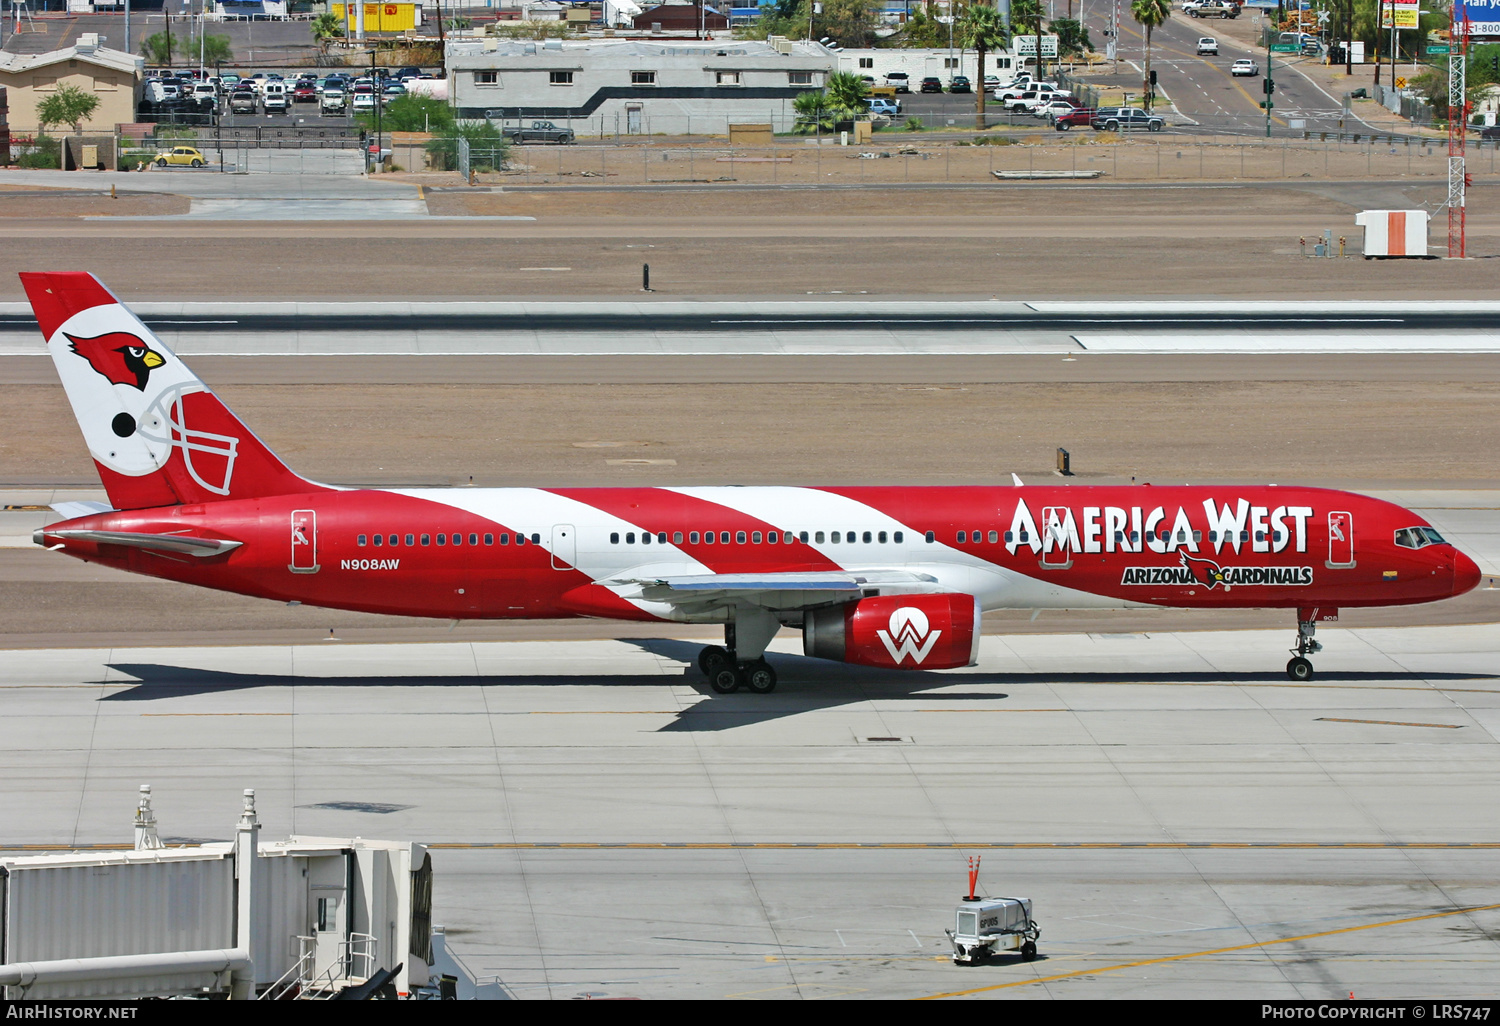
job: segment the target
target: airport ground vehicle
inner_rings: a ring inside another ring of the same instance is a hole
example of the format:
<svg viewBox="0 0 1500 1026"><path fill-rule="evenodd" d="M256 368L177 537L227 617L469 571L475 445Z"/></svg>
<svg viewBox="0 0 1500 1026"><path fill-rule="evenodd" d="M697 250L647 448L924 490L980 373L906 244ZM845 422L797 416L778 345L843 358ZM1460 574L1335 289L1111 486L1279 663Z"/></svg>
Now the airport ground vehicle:
<svg viewBox="0 0 1500 1026"><path fill-rule="evenodd" d="M206 160L200 151L193 147L179 146L167 151L159 152L153 162L159 167L165 167L171 165L179 166L202 167L206 165Z"/></svg>
<svg viewBox="0 0 1500 1026"><path fill-rule="evenodd" d="M1317 624L1336 619L1338 607L1399 605L1439 600L1469 591L1480 581L1479 567L1407 508L1367 496L1313 487L1275 485L927 487L338 488L307 480L286 467L144 324L88 273L21 273L21 280L110 502L58 503L65 520L37 529L33 540L52 551L128 571L279 601L371 612L456 619L575 617L725 625L725 645L704 647L697 660L715 691L773 691L777 676L763 653L782 627L800 628L807 656L890 670L954 668L976 662L982 611L1005 608L1280 608L1295 612L1298 635L1286 673L1294 680L1310 679Z"/></svg>
<svg viewBox="0 0 1500 1026"><path fill-rule="evenodd" d="M262 104L264 111L268 116L276 114L285 114L288 109L288 90L284 83L279 81L270 81L265 84L262 91Z"/></svg>
<svg viewBox="0 0 1500 1026"><path fill-rule="evenodd" d="M1096 114L1092 127L1096 130L1117 132L1143 129L1153 132L1161 131L1165 123L1162 117L1150 114L1138 108L1101 108Z"/></svg>
<svg viewBox="0 0 1500 1026"><path fill-rule="evenodd" d="M1197 43L1196 52L1197 56L1205 56L1210 55L1217 56L1219 53L1219 47L1218 40L1213 37L1200 37Z"/></svg>
<svg viewBox="0 0 1500 1026"><path fill-rule="evenodd" d="M1255 76L1259 74L1258 64L1253 59L1240 59L1235 61L1230 70L1231 77L1236 77Z"/></svg>
<svg viewBox="0 0 1500 1026"><path fill-rule="evenodd" d="M570 127L556 125L549 121L532 121L527 125L502 128L502 136L516 143L554 143L562 145L572 144L575 140L574 130Z"/></svg>

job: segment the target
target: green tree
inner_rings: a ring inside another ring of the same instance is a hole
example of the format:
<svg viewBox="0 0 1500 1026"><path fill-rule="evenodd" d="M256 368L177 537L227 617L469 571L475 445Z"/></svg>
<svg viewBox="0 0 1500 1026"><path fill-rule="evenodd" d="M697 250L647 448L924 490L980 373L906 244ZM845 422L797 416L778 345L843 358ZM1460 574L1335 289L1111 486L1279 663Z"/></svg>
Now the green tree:
<svg viewBox="0 0 1500 1026"><path fill-rule="evenodd" d="M867 0L822 0L823 14L814 18L814 38L829 37L847 48L867 48L873 46L875 41L876 15Z"/></svg>
<svg viewBox="0 0 1500 1026"><path fill-rule="evenodd" d="M831 72L825 82L825 87L830 103L850 113L851 116L865 112L867 99L869 94L869 87L862 77L852 72Z"/></svg>
<svg viewBox="0 0 1500 1026"><path fill-rule="evenodd" d="M200 58L207 67L233 63L233 51L228 36L206 35L201 42L190 38L183 52L192 63Z"/></svg>
<svg viewBox="0 0 1500 1026"><path fill-rule="evenodd" d="M1010 28L1013 35L1021 35L1030 34L1035 36L1035 48L1034 69L1037 79L1041 78L1040 40L1042 31L1044 12L1041 0L1012 0Z"/></svg>
<svg viewBox="0 0 1500 1026"><path fill-rule="evenodd" d="M975 90L976 102L976 128L982 130L985 126L985 105L987 94L984 84L986 69L986 57L989 51L1005 47L1008 34L1001 15L994 7L981 3L973 3L966 9L955 26L957 36L964 47L976 50L978 57L978 79ZM1014 18L1015 3L1012 8Z"/></svg>
<svg viewBox="0 0 1500 1026"><path fill-rule="evenodd" d="M1051 30L1058 36L1060 55L1078 54L1095 49L1085 27L1079 21L1072 19L1059 19L1050 23Z"/></svg>
<svg viewBox="0 0 1500 1026"><path fill-rule="evenodd" d="M930 48L935 49L947 47L950 36L950 27L937 18L929 15L924 7L918 6L912 8L910 16L896 38L902 48Z"/></svg>
<svg viewBox="0 0 1500 1026"><path fill-rule="evenodd" d="M174 54L180 52L182 44L180 39L174 39L169 32L160 32L147 37L142 43L141 52L149 64L167 66L171 65Z"/></svg>
<svg viewBox="0 0 1500 1026"><path fill-rule="evenodd" d="M380 122L381 130L385 132L431 132L440 134L451 130L456 120L453 111L446 101L423 96L403 95L391 101L382 112ZM372 130L375 126L374 114L361 114L356 116L355 121L364 128Z"/></svg>
<svg viewBox="0 0 1500 1026"><path fill-rule="evenodd" d="M793 101L793 108L796 118L794 130L799 133L834 132L839 113L838 109L831 105L822 91L809 91L798 94Z"/></svg>
<svg viewBox="0 0 1500 1026"><path fill-rule="evenodd" d="M345 26L344 21L331 11L317 15L309 24L309 30L314 41L324 53L328 53L335 41L345 36Z"/></svg>
<svg viewBox="0 0 1500 1026"><path fill-rule="evenodd" d="M471 154L471 168L478 170L491 170L501 166L508 153L509 145L498 128L489 121L481 120L463 120L454 122L443 131L439 137L430 141L425 147L435 163L448 170L456 170L457 164L458 139L468 140Z"/></svg>
<svg viewBox="0 0 1500 1026"><path fill-rule="evenodd" d="M37 105L36 113L38 124L43 130L52 125L68 125L81 135L83 122L91 117L100 104L100 98L73 85L63 85Z"/></svg>
<svg viewBox="0 0 1500 1026"><path fill-rule="evenodd" d="M1150 86L1153 30L1163 24L1171 15L1171 8L1169 0L1131 0L1130 11L1131 17L1145 28L1146 57L1145 62L1145 81L1142 86L1146 97L1146 108L1149 112L1153 107L1154 91Z"/></svg>

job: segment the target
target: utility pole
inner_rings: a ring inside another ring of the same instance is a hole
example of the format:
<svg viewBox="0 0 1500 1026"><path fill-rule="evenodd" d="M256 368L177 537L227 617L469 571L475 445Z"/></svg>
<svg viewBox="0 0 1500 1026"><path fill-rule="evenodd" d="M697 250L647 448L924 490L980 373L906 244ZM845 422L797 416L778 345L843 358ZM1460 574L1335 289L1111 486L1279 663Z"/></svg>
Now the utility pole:
<svg viewBox="0 0 1500 1026"><path fill-rule="evenodd" d="M1466 255L1466 190L1470 180L1465 167L1465 149L1468 114L1466 90L1466 69L1470 27L1466 3L1455 0L1451 13L1450 32L1448 109L1448 257L1463 259Z"/></svg>
<svg viewBox="0 0 1500 1026"><path fill-rule="evenodd" d="M1274 87L1272 54L1269 34L1267 38L1266 73L1263 85L1265 99L1262 104L1266 111L1265 124L1265 133L1267 138L1271 138L1271 133Z"/></svg>

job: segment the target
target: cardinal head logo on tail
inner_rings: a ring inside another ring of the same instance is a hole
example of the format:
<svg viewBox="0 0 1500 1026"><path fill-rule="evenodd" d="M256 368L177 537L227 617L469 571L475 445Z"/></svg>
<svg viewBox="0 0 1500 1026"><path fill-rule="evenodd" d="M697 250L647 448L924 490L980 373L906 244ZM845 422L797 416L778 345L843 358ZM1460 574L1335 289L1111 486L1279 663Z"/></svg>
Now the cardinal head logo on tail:
<svg viewBox="0 0 1500 1026"><path fill-rule="evenodd" d="M94 370L114 384L128 385L144 392L152 370L163 365L166 361L161 355L154 351L140 338L127 332L111 332L103 335L85 338L66 334L72 351L87 360Z"/></svg>

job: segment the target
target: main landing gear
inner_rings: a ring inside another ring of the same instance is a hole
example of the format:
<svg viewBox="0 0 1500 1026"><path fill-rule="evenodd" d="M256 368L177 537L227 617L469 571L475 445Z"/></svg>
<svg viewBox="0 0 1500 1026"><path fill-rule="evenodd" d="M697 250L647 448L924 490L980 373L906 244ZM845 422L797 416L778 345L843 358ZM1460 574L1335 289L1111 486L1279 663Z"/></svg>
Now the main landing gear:
<svg viewBox="0 0 1500 1026"><path fill-rule="evenodd" d="M1314 639L1316 624L1310 620L1302 620L1299 615L1298 628L1298 636L1296 645L1291 651L1295 654L1287 665L1287 675L1293 681L1305 682L1313 677L1313 666L1307 655L1322 651L1322 645Z"/></svg>
<svg viewBox="0 0 1500 1026"><path fill-rule="evenodd" d="M729 694L743 687L756 694L766 694L774 691L777 681L775 671L763 657L748 661L739 661L733 653L720 646L709 646L701 651L698 658L699 667L707 677L711 688L718 694Z"/></svg>
<svg viewBox="0 0 1500 1026"><path fill-rule="evenodd" d="M736 644L737 624L732 622L725 626L726 646L708 646L699 653L698 665L707 678L713 691L719 694L728 694L744 688L755 694L768 694L775 690L778 676L761 653L750 659L741 658ZM780 625L774 618L753 616L741 612L738 618L747 640L764 652L765 647ZM765 619L769 622L749 622Z"/></svg>

